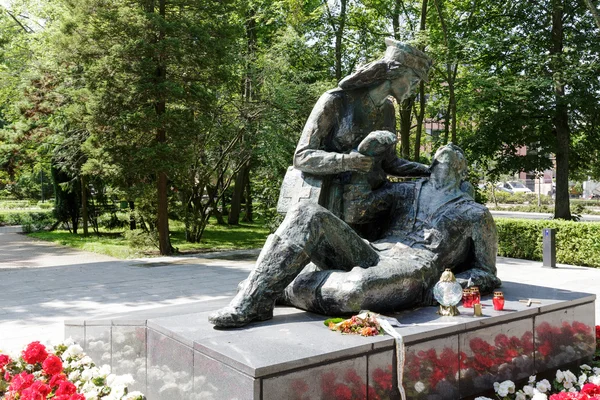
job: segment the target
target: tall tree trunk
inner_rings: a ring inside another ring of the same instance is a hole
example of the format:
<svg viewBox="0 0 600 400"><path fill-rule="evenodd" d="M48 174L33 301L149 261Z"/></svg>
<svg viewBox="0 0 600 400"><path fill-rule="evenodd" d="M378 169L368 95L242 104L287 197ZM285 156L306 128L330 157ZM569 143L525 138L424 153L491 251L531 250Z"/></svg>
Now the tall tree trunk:
<svg viewBox="0 0 600 400"><path fill-rule="evenodd" d="M342 77L342 41L344 33L346 18L347 0L340 0L340 13L338 21L337 28L335 32L335 68L336 80L340 81Z"/></svg>
<svg viewBox="0 0 600 400"><path fill-rule="evenodd" d="M392 12L392 19L393 35L396 40L399 40L400 34L400 27L399 23L400 15L400 11L401 5L403 0L396 0L394 3L394 8Z"/></svg>
<svg viewBox="0 0 600 400"><path fill-rule="evenodd" d="M245 214L243 220L245 222L253 222L253 213L252 200L251 187L250 172L250 168L247 169L247 174L245 178Z"/></svg>
<svg viewBox="0 0 600 400"><path fill-rule="evenodd" d="M246 164L239 170L236 176L234 190L232 197L228 221L228 225L238 225L241 209L241 203L245 187L245 180L247 175L247 168L248 170L250 165Z"/></svg>
<svg viewBox="0 0 600 400"><path fill-rule="evenodd" d="M585 3L588 9L591 13L598 28L599 30L600 28L600 16L597 10L591 0L584 0Z"/></svg>
<svg viewBox="0 0 600 400"><path fill-rule="evenodd" d="M451 75L451 71L449 71L449 78L448 82L449 94L449 107L448 114L451 120L450 132L451 140L454 144L457 144L456 130L457 126L456 119L456 101L455 90L454 79Z"/></svg>
<svg viewBox="0 0 600 400"><path fill-rule="evenodd" d="M161 255L170 255L172 251L169 235L168 206L168 178L166 172L160 171L158 175L157 183L158 209L157 227L159 239L159 250ZM156 139L158 143L166 143L167 138L166 131L162 117L166 111L166 100L162 91L158 100L155 104L155 111L158 118L159 126L156 131ZM166 68L164 54L160 53L157 55L156 82L157 85L163 85L166 78ZM159 0L159 15L164 22L166 16L166 0ZM165 31L164 27L159 27L158 44L164 42L165 38Z"/></svg>
<svg viewBox="0 0 600 400"><path fill-rule="evenodd" d="M130 230L134 230L137 229L137 226L135 217L134 212L135 208L135 204L134 201L128 201L129 208L130 212L129 223Z"/></svg>
<svg viewBox="0 0 600 400"><path fill-rule="evenodd" d="M569 188L569 162L570 132L568 120L568 106L565 96L564 90L565 86L560 74L564 68L562 61L564 32L563 30L564 5L563 0L552 0L552 19L551 42L550 56L551 60L551 70L554 80L554 91L556 106L553 120L557 140L556 157L556 192L554 217L561 219L572 219L570 211Z"/></svg>
<svg viewBox="0 0 600 400"><path fill-rule="evenodd" d="M400 105L400 134L401 152L402 158L406 159L410 159L410 132L412 124L412 110L414 102L415 96L411 96L404 100Z"/></svg>
<svg viewBox="0 0 600 400"><path fill-rule="evenodd" d="M83 233L83 237L87 237L89 233L88 230L88 216L87 197L87 193L88 189L86 179L84 175L81 175L81 197L82 211Z"/></svg>
<svg viewBox="0 0 600 400"><path fill-rule="evenodd" d="M414 157L414 161L420 161L420 155L421 139L424 121L425 113L426 102L425 95L425 83L421 80L419 87L419 112L417 115L417 119L415 140ZM422 0L421 14L420 19L420 24L419 28L420 32L424 31L426 27L426 20L428 4L428 0ZM424 50L424 46L420 46L420 50Z"/></svg>

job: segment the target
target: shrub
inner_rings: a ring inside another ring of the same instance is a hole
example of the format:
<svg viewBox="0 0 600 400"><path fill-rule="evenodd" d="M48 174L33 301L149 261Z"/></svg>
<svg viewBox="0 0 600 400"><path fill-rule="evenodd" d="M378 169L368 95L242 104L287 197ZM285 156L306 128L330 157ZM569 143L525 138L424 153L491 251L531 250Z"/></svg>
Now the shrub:
<svg viewBox="0 0 600 400"><path fill-rule="evenodd" d="M157 231L147 232L141 229L136 229L134 230L128 230L123 233L124 238L128 241L130 247L137 249L147 249L158 248L158 235Z"/></svg>
<svg viewBox="0 0 600 400"><path fill-rule="evenodd" d="M499 241L498 256L542 261L542 228L556 228L556 254L557 262L567 264L594 267L600 267L600 224L592 222L581 222L554 220L526 220L497 218L496 223L498 229Z"/></svg>

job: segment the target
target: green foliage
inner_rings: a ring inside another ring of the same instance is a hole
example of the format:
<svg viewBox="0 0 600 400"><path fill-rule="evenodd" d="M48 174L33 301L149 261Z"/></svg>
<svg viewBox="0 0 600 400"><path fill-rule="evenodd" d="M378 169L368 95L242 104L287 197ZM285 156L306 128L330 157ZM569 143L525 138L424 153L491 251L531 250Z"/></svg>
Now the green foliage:
<svg viewBox="0 0 600 400"><path fill-rule="evenodd" d="M38 211L34 212L30 211L0 211L0 226L5 225L22 225L24 230L35 231L47 228L53 224L55 220L51 211Z"/></svg>
<svg viewBox="0 0 600 400"><path fill-rule="evenodd" d="M538 195L534 193L510 193L503 191L499 190L495 190L495 196L498 203L505 204L531 204L538 205ZM545 195L540 195L541 205L550 205L554 203L553 199L549 196ZM493 196L489 187L486 191L486 196L489 202L493 201Z"/></svg>
<svg viewBox="0 0 600 400"><path fill-rule="evenodd" d="M600 224L589 222L581 222L554 220L527 220L495 218L499 236L499 245L498 252L499 256L532 260L542 260L542 228L556 228L556 252L557 262L567 264L594 267L600 267Z"/></svg>
<svg viewBox="0 0 600 400"><path fill-rule="evenodd" d="M145 251L152 249L158 249L158 236L156 231L149 232L139 229L125 231L123 234L124 239L125 239L130 247L134 249Z"/></svg>
<svg viewBox="0 0 600 400"><path fill-rule="evenodd" d="M86 237L80 234L75 235L67 231L59 230L48 232L34 232L30 236L55 243L120 258L130 258L157 255L156 234L149 234L139 230L132 233L117 231L110 231L101 229L99 233L90 235ZM211 221L207 226L201 243L188 243L185 238L185 227L183 223L176 221L171 221L171 240L174 246L179 249L179 253L192 253L214 251L244 249L256 249L262 247L269 232L260 221L251 224L243 223L237 226L223 225L216 224Z"/></svg>

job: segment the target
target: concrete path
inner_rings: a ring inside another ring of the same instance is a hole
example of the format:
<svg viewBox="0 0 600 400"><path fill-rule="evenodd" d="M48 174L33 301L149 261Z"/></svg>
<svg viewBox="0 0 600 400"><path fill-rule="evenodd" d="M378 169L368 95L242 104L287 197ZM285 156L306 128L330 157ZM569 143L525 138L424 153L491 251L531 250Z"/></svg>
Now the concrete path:
<svg viewBox="0 0 600 400"><path fill-rule="evenodd" d="M56 343L63 340L64 319L86 319L109 316L119 313L146 310L160 306L189 304L200 301L223 300L234 295L239 280L245 279L253 265L253 261L231 259L230 255L221 253L218 257L212 256L153 258L130 260L121 260L53 245L14 233L0 233L0 349L5 351L18 350L25 344L33 340ZM540 262L498 258L498 271L501 279L600 295L600 269L566 266L555 269L542 268ZM596 308L596 321L600 321L600 313Z"/></svg>

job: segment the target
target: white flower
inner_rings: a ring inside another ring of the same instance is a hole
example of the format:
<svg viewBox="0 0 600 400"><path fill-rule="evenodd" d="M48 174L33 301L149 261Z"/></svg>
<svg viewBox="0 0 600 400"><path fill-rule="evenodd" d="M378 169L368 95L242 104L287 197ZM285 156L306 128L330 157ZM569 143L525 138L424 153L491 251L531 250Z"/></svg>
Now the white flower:
<svg viewBox="0 0 600 400"><path fill-rule="evenodd" d="M109 373L110 375L111 370L110 366L105 364L100 368L98 372L99 376L107 376Z"/></svg>
<svg viewBox="0 0 600 400"><path fill-rule="evenodd" d="M529 377L528 383L531 384L535 383L536 381L536 375L533 375Z"/></svg>
<svg viewBox="0 0 600 400"><path fill-rule="evenodd" d="M497 393L499 397L505 397L510 393L514 393L515 391L515 386L513 382L509 380L508 380L499 384L497 389L496 390L496 385L494 383L494 388Z"/></svg>
<svg viewBox="0 0 600 400"><path fill-rule="evenodd" d="M527 397L525 393L521 391L520 391L516 393L516 395L515 400L527 400Z"/></svg>
<svg viewBox="0 0 600 400"><path fill-rule="evenodd" d="M139 400L143 399L143 394L137 390L126 395L122 400Z"/></svg>
<svg viewBox="0 0 600 400"><path fill-rule="evenodd" d="M556 373L556 380L558 383L562 383L562 382L565 378L564 374L561 370L557 370Z"/></svg>
<svg viewBox="0 0 600 400"><path fill-rule="evenodd" d="M594 374L600 376L600 368L596 367L594 367L593 370Z"/></svg>
<svg viewBox="0 0 600 400"><path fill-rule="evenodd" d="M420 381L419 381L415 383L414 387L417 392L420 393L424 390L425 390L425 384Z"/></svg>
<svg viewBox="0 0 600 400"><path fill-rule="evenodd" d="M65 351L62 356L64 360L81 355L83 354L83 350L82 347L76 344L73 344L68 347Z"/></svg>
<svg viewBox="0 0 600 400"><path fill-rule="evenodd" d="M523 387L523 390L526 395L530 397L532 397L534 393L534 387L531 385L527 385Z"/></svg>
<svg viewBox="0 0 600 400"><path fill-rule="evenodd" d="M74 370L69 374L68 379L72 382L74 382L79 379L80 375L80 371L76 370Z"/></svg>
<svg viewBox="0 0 600 400"><path fill-rule="evenodd" d="M488 397L481 396L474 399L475 400L494 400L489 398Z"/></svg>
<svg viewBox="0 0 600 400"><path fill-rule="evenodd" d="M580 367L581 370L587 371L591 371L592 369L591 367L586 364L582 364Z"/></svg>
<svg viewBox="0 0 600 400"><path fill-rule="evenodd" d="M494 391L497 393L499 389L500 383L498 382L494 382L493 387L494 387Z"/></svg>
<svg viewBox="0 0 600 400"><path fill-rule="evenodd" d="M547 379L544 379L536 384L536 388L539 392L544 393L548 392L551 388L551 385Z"/></svg>
<svg viewBox="0 0 600 400"><path fill-rule="evenodd" d="M547 400L548 398L546 394L540 392L536 389L534 389L534 394L532 398L532 400Z"/></svg>
<svg viewBox="0 0 600 400"><path fill-rule="evenodd" d="M577 377L569 370L568 370L564 372L565 380L568 382L573 383L577 382Z"/></svg>
<svg viewBox="0 0 600 400"><path fill-rule="evenodd" d="M589 382L594 384L596 385L600 385L600 376L596 375L589 377Z"/></svg>
<svg viewBox="0 0 600 400"><path fill-rule="evenodd" d="M582 373L578 379L578 384L580 387L583 386L587 379L587 375L584 373Z"/></svg>

